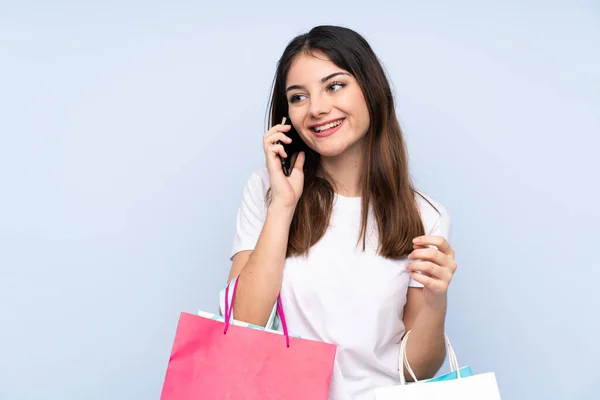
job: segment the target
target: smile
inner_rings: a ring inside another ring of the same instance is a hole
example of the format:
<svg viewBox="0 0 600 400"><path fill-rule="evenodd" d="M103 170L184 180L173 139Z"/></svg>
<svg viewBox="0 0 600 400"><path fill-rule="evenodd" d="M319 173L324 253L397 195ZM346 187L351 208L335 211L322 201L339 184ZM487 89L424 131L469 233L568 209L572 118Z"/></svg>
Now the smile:
<svg viewBox="0 0 600 400"><path fill-rule="evenodd" d="M317 137L323 137L328 136L336 132L343 123L344 118L332 121L319 125L313 125L308 127L313 131Z"/></svg>

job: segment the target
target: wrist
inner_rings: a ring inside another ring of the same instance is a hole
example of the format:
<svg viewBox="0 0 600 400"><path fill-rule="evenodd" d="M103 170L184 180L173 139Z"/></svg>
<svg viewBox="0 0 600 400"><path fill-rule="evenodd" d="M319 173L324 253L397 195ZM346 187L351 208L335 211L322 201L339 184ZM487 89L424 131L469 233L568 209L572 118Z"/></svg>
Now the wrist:
<svg viewBox="0 0 600 400"><path fill-rule="evenodd" d="M267 218L273 218L279 221L287 221L291 224L295 210L295 206L284 205L273 202L267 207Z"/></svg>
<svg viewBox="0 0 600 400"><path fill-rule="evenodd" d="M444 295L434 299L428 299L428 301L424 301L422 306L421 311L429 314L440 314L445 315L447 310L448 302L447 296Z"/></svg>

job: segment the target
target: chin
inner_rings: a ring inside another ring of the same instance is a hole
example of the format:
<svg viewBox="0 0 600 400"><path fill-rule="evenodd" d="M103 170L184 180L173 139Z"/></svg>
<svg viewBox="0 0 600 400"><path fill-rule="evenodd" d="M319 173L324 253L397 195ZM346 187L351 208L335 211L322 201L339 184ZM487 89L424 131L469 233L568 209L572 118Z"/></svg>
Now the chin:
<svg viewBox="0 0 600 400"><path fill-rule="evenodd" d="M323 157L335 157L340 155L344 153L347 148L346 146L340 143L338 144L332 144L328 145L320 146L314 149L317 152Z"/></svg>

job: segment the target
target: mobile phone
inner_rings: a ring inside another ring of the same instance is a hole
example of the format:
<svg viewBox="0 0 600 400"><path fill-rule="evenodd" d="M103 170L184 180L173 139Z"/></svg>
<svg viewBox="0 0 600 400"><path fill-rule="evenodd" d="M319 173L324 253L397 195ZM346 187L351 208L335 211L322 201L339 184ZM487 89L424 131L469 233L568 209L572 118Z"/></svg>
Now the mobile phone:
<svg viewBox="0 0 600 400"><path fill-rule="evenodd" d="M285 124L291 126L291 129L287 132L285 132L286 136L290 137L293 141L289 144L279 142L279 144L282 144L286 153L288 157L284 158L280 156L279 157L281 161L283 171L286 176L289 176L294 166L292 162L293 156L302 151L306 152L306 145L291 123L289 122L289 118L287 118Z"/></svg>

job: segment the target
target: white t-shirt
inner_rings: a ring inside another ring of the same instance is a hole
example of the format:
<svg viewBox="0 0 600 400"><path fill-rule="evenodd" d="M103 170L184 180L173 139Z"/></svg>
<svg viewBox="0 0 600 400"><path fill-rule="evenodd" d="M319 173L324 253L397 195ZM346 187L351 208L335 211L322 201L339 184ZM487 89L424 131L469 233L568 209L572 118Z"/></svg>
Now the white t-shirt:
<svg viewBox="0 0 600 400"><path fill-rule="evenodd" d="M374 400L373 388L399 384L398 364L399 344L405 330L402 318L408 287L423 287L411 278L405 267L407 260L390 260L377 255L378 232L371 216L367 229L366 251L362 252L362 241L358 242L361 212L361 199L341 196L336 193L329 227L322 239L310 249L308 256L289 257L285 262L281 293L282 303L290 333L306 338L337 344L337 349L329 400ZM237 228L231 256L241 251L254 249L265 221L267 210L265 195L269 187L268 171L264 169L253 173L244 190L237 218ZM443 206L427 197L437 211L425 199L416 195L426 234L449 237L450 223L448 214Z"/></svg>

